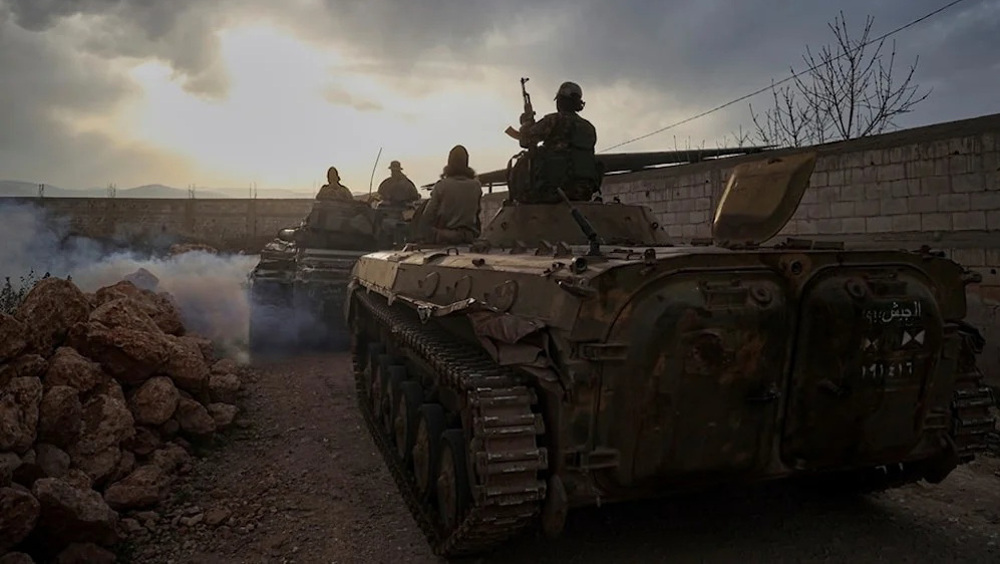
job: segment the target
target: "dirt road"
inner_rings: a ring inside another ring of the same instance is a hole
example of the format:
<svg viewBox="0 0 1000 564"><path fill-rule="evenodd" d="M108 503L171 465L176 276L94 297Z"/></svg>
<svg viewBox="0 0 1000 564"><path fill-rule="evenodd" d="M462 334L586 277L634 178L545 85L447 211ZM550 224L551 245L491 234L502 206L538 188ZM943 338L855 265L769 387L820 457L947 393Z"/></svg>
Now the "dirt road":
<svg viewBox="0 0 1000 564"><path fill-rule="evenodd" d="M439 562L430 551L381 464L355 407L349 357L341 355L308 357L259 365L248 385L246 421L230 443L210 452L179 485L169 507L156 515L143 516L152 533L137 528L123 554L134 562L211 563L276 562L317 563L410 563ZM567 533L558 541L543 543L530 538L518 540L482 562L889 562L1000 562L1000 479L994 475L1000 460L984 458L953 473L945 483L935 487L918 485L875 496L833 499L787 487L740 494L720 494L583 511L571 515Z"/></svg>

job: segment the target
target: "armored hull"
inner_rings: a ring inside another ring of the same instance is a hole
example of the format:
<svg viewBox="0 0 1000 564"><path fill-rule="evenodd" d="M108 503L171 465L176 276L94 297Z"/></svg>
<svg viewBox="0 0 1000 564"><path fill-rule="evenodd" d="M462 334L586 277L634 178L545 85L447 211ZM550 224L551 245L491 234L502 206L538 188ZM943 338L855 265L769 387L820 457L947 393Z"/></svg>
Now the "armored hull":
<svg viewBox="0 0 1000 564"><path fill-rule="evenodd" d="M461 248L408 248L362 256L354 268L347 310L360 408L407 504L437 552L449 557L487 551L525 529L540 527L550 535L561 531L567 511L574 507L666 495L698 488L800 477L830 477L869 490L925 479L937 483L981 449L993 424L988 411L992 399L975 364L982 338L966 323L965 285L975 278L956 263L929 252L853 250L794 239L768 247L758 244L781 229L804 191L815 158L808 156L735 172L715 218L715 243L672 247L645 207L584 203L576 210L603 239L603 248L588 243L587 229L565 230L570 213L565 205L509 205L499 211L479 243ZM769 187L771 198L754 198L756 210L739 205L745 189Z"/></svg>
<svg viewBox="0 0 1000 564"><path fill-rule="evenodd" d="M388 249L405 242L406 230L412 212L404 208L373 208L365 202L317 201L309 216L296 228L282 230L260 253L260 259L250 276L251 315L249 333L251 352L270 352L322 347L345 348L349 340L342 313L351 270L358 258L369 252L381 249Z"/></svg>

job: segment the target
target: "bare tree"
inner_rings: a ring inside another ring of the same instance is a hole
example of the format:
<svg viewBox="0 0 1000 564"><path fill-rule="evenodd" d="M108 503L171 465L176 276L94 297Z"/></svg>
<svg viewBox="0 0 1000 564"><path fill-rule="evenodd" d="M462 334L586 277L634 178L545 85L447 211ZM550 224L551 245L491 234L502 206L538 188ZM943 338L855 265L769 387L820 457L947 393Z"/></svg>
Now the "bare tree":
<svg viewBox="0 0 1000 564"><path fill-rule="evenodd" d="M919 57L915 59L902 81L896 84L893 70L896 54L894 41L888 54L884 53L885 38L870 42L869 37L874 19L869 15L859 39L851 39L844 15L842 11L832 24L828 24L836 39L833 46L823 46L817 55L808 47L803 58L808 70L800 76L794 76L791 84L781 87L771 85L773 107L759 115L750 103L750 111L758 139L764 144L782 146L802 146L861 137L877 134L895 126L894 120L928 97L930 90L918 95L918 86L911 84Z"/></svg>

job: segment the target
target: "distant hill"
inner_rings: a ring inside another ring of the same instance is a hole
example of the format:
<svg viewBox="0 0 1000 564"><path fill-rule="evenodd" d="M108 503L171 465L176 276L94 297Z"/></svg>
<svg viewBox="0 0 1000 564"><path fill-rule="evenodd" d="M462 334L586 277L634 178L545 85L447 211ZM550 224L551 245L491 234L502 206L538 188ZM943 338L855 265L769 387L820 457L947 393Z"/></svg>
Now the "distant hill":
<svg viewBox="0 0 1000 564"><path fill-rule="evenodd" d="M115 197L128 198L185 199L190 196L186 188L177 188L159 184L152 184L128 188L118 188ZM45 184L44 197L65 197L98 198L108 197L107 188L68 189ZM0 180L0 197L38 197L38 184L24 181ZM250 197L249 189L245 188L195 188L195 199L240 199ZM277 188L263 188L257 190L256 198L271 198L312 199L315 193Z"/></svg>

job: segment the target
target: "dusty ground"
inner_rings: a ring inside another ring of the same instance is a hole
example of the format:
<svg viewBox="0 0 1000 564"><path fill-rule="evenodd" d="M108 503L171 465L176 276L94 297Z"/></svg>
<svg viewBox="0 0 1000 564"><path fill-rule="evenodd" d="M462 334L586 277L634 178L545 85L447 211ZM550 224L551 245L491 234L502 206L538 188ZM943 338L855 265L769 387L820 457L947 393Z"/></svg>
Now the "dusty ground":
<svg viewBox="0 0 1000 564"><path fill-rule="evenodd" d="M228 444L211 451L178 487L169 508L142 518L154 532L134 534L122 554L134 562L211 563L274 562L318 563L375 562L436 562L382 466L355 408L349 358L342 356L317 356L261 365L250 381L246 420ZM610 507L571 515L568 532L558 542L542 543L529 538L516 541L484 562L685 562L1000 562L1000 479L995 475L1000 461L986 457L953 473L944 484L934 487L917 485L877 496L833 499L785 487L750 493L703 495L688 499Z"/></svg>

